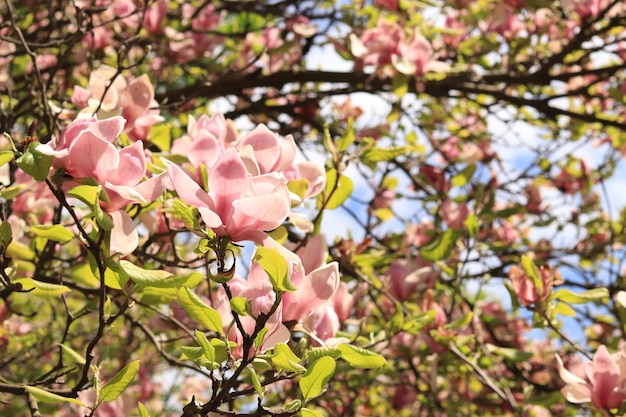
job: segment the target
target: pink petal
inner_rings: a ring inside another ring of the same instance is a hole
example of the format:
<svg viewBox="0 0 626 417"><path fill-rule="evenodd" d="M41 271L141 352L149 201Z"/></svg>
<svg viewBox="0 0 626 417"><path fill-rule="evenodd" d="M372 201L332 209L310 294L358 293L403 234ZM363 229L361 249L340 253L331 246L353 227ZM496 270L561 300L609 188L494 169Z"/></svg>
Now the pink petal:
<svg viewBox="0 0 626 417"><path fill-rule="evenodd" d="M143 73L143 75L131 82L120 94L120 105L122 108L122 115L128 122L126 126L127 129L131 128L139 117L145 113L150 108L151 102L154 96L154 91L151 83L147 75Z"/></svg>
<svg viewBox="0 0 626 417"><path fill-rule="evenodd" d="M160 197L167 186L171 184L171 181L166 171L161 174L154 176L143 182L142 182L135 186L135 190L148 202L153 202Z"/></svg>
<svg viewBox="0 0 626 417"><path fill-rule="evenodd" d="M187 157L194 167L199 167L202 163L209 169L216 163L220 156L221 152L221 147L217 138L212 133L205 131L201 131L199 135L192 140Z"/></svg>
<svg viewBox="0 0 626 417"><path fill-rule="evenodd" d="M254 225L254 229L268 231L275 229L283 223L290 212L289 201L284 195L277 193L273 193L244 198L236 200L232 203L233 211L232 216L233 222L226 220L228 224L234 225L235 227L244 225L236 223L240 221L250 225Z"/></svg>
<svg viewBox="0 0 626 417"><path fill-rule="evenodd" d="M139 241L136 227L130 216L124 210L120 210L109 213L112 218L114 227L111 231L110 248L111 252L121 253L123 255L127 255L133 252L137 248Z"/></svg>
<svg viewBox="0 0 626 417"><path fill-rule="evenodd" d="M248 145L252 146L256 160L261 170L261 173L267 173L273 170L279 160L281 153L278 141L278 136L263 124L261 124L249 133L241 140L240 147L244 147Z"/></svg>
<svg viewBox="0 0 626 417"><path fill-rule="evenodd" d="M146 170L146 161L142 142L139 141L130 146L126 147L119 152L119 165L108 173L107 179L111 184L133 186L139 183L145 174Z"/></svg>
<svg viewBox="0 0 626 417"><path fill-rule="evenodd" d="M325 263L328 252L327 246L323 234L318 234L314 236L303 246L296 252L302 261L303 266L306 273L310 272L321 266Z"/></svg>
<svg viewBox="0 0 626 417"><path fill-rule="evenodd" d="M118 166L119 162L119 154L115 146L105 140L93 135L89 132L85 131L81 133L80 137L74 140L69 150L68 160L63 166L69 174L75 178L92 177L101 183L105 182L107 177L108 171Z"/></svg>
<svg viewBox="0 0 626 417"><path fill-rule="evenodd" d="M88 90L79 86L76 86L71 97L72 103L80 107L88 107L88 100L92 97L92 93Z"/></svg>
<svg viewBox="0 0 626 417"><path fill-rule="evenodd" d="M317 195L323 191L326 185L326 174L322 165L311 161L304 162L299 162L296 167L300 177L309 180L309 186L305 198L309 198Z"/></svg>
<svg viewBox="0 0 626 417"><path fill-rule="evenodd" d="M203 207L211 209L213 206L213 201L209 195L199 187L197 183L192 179L179 167L167 161L167 171L173 185L180 198L192 206L199 208Z"/></svg>
<svg viewBox="0 0 626 417"><path fill-rule="evenodd" d="M303 320L316 308L324 304L333 296L337 289L340 281L338 265L335 261L310 273L298 286L298 290L292 293L288 293L283 296L283 321L299 320Z"/></svg>
<svg viewBox="0 0 626 417"><path fill-rule="evenodd" d="M231 217L233 209L231 204L242 195L248 189L248 185L250 181L249 175L244 164L238 156L235 149L231 147L224 155L212 168L209 173L209 193L213 199L215 206L215 211L225 223Z"/></svg>

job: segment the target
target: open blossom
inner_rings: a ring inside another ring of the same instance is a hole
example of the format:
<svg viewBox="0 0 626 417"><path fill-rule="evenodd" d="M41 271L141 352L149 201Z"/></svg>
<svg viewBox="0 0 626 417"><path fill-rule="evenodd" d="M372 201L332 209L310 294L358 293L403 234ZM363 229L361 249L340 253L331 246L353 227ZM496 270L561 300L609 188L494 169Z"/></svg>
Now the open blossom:
<svg viewBox="0 0 626 417"><path fill-rule="evenodd" d="M248 275L245 280L237 276L230 280L228 284L233 296L246 298L250 306L250 311L253 316L243 316L239 317L245 332L249 335L253 334L256 324L256 318L261 314L269 314L276 300L276 296L269 278L267 274L257 262L253 261ZM243 357L243 336L237 326L230 326L234 319L228 298L224 290L220 288L216 308L222 317L224 331L228 331L228 339L238 344L233 353L236 357ZM278 343L286 343L290 337L290 333L286 326L282 324L282 306L279 306L270 316L266 323L268 331L259 349L262 352L272 348Z"/></svg>
<svg viewBox="0 0 626 417"><path fill-rule="evenodd" d="M288 181L300 179L306 180L307 188L302 198L306 199L317 195L324 189L326 182L326 174L322 165L311 161L296 161L297 148L293 137L289 135L283 139L264 125L260 124L254 129L239 139L233 123L221 114L216 114L211 117L204 115L197 119L190 116L186 135L174 142L171 153L186 156L193 167L197 169L202 165L210 169L225 153L229 149L234 147L237 151L241 160L250 174L254 177L265 174L276 173L282 174ZM200 177L195 180L200 183Z"/></svg>
<svg viewBox="0 0 626 417"><path fill-rule="evenodd" d="M151 126L164 120L159 114L158 110L152 109L157 106L154 96L154 89L147 75L145 74L129 82L123 77L118 75L116 69L103 65L91 72L87 89L76 85L72 98L73 103L83 108L82 113L91 114L99 109L98 113L101 118L117 115L123 116L126 121L124 130L132 139L139 140L146 139Z"/></svg>
<svg viewBox="0 0 626 417"><path fill-rule="evenodd" d="M93 178L105 189L109 198L109 202L102 202L103 208L111 215L114 225L111 238L111 250L125 254L132 252L138 244L138 235L132 219L122 208L131 203L146 203L154 200L162 193L165 176L161 175L142 182L146 172L146 161L142 141L121 149L117 148L113 143L122 132L125 121L122 117L117 116L103 120L99 120L93 117L79 118L66 127L58 140L49 145L40 145L38 149L55 157L54 166L62 167L66 173L75 179Z"/></svg>
<svg viewBox="0 0 626 417"><path fill-rule="evenodd" d="M338 262L326 263L326 246L322 235L318 235L306 245L299 249L296 256L286 258L291 265L291 280L298 289L294 292L285 293L282 298L283 308L283 321L302 321L312 314L314 310L328 303L336 293L340 280Z"/></svg>
<svg viewBox="0 0 626 417"><path fill-rule="evenodd" d="M611 409L619 407L626 399L626 351L621 351L613 354L609 353L604 345L600 345L595 354L592 361L584 364L584 375L576 375L565 368L562 359L556 354L557 365L560 377L566 384L561 391L567 400L574 403L581 403L590 402L599 409Z"/></svg>
<svg viewBox="0 0 626 417"><path fill-rule="evenodd" d="M538 268L539 278L541 282L541 286L536 286L532 279L525 274L522 269L516 266L512 266L508 274L513 286L513 290L517 294L522 305L527 306L545 301L551 294L553 286L562 282L559 271L553 271L549 266L543 265Z"/></svg>
<svg viewBox="0 0 626 417"><path fill-rule="evenodd" d="M239 155L231 147L224 155L209 171L209 193L205 191L179 167L168 163L168 172L174 187L180 198L198 209L207 227L211 228L218 236L227 236L233 241L251 240L260 243L268 236L263 232L275 229L285 221L290 211L290 199L286 180L283 175L276 173L254 176L250 175Z"/></svg>

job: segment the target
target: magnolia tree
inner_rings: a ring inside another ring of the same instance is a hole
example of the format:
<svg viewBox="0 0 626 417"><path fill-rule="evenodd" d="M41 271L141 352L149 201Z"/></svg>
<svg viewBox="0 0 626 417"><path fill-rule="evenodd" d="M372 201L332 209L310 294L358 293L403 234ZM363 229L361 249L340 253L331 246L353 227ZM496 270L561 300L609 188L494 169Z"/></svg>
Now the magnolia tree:
<svg viewBox="0 0 626 417"><path fill-rule="evenodd" d="M0 415L15 416L538 416L617 416L626 413L626 270L624 266L626 111L626 1L620 0L388 0L337 2L323 0L203 1L162 0L30 1L1 0L0 7L0 399Z"/></svg>

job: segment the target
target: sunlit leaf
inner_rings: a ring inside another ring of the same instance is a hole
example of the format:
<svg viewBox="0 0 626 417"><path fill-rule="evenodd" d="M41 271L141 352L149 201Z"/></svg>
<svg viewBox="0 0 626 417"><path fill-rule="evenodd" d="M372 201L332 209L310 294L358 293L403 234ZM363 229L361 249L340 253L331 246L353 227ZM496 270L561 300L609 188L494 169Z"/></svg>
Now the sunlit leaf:
<svg viewBox="0 0 626 417"><path fill-rule="evenodd" d="M128 364L115 375L112 380L107 383L101 390L100 395L100 401L105 402L112 401L118 398L132 382L139 369L139 359Z"/></svg>
<svg viewBox="0 0 626 417"><path fill-rule="evenodd" d="M299 386L305 401L315 398L322 394L326 385L334 373L336 365L335 361L336 360L328 356L323 356L309 366L306 373L301 378L299 382Z"/></svg>
<svg viewBox="0 0 626 417"><path fill-rule="evenodd" d="M567 289L563 288L559 289L554 295L554 298L563 302L574 304L579 304L606 299L608 299L609 295L608 288L597 288L577 293L575 293Z"/></svg>
<svg viewBox="0 0 626 417"><path fill-rule="evenodd" d="M186 287L182 287L178 292L178 302L189 315L194 320L207 329L222 333L222 322L220 314L214 309L203 302L193 291Z"/></svg>
<svg viewBox="0 0 626 417"><path fill-rule="evenodd" d="M14 283L18 283L22 285L22 289L30 294L43 298L53 298L59 296L72 290L68 286L62 285L38 281L31 278L21 278L13 280Z"/></svg>
<svg viewBox="0 0 626 417"><path fill-rule="evenodd" d="M381 368L387 363L384 357L374 352L362 348L347 344L340 344L338 347L341 353L341 357L352 366L356 368L372 369Z"/></svg>
<svg viewBox="0 0 626 417"><path fill-rule="evenodd" d="M53 225L37 225L31 226L29 230L35 235L46 239L63 243L70 241L74 236L72 232L59 224Z"/></svg>
<svg viewBox="0 0 626 417"><path fill-rule="evenodd" d="M71 403L79 405L83 407L87 407L83 402L75 398L71 398L65 397L58 395L37 387L29 386L25 386L24 389L30 393L38 402L55 404L66 403Z"/></svg>
<svg viewBox="0 0 626 417"><path fill-rule="evenodd" d="M275 291L286 292L294 292L297 288L291 281L288 274L289 270L287 262L276 248L267 248L259 245L254 258L268 275Z"/></svg>

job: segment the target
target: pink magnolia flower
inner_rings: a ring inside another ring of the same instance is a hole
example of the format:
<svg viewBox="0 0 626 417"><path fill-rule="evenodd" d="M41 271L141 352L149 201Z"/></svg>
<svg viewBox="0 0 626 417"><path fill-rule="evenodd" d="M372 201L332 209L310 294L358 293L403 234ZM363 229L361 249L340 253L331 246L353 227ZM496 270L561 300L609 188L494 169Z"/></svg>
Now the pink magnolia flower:
<svg viewBox="0 0 626 417"><path fill-rule="evenodd" d="M246 280L235 276L228 284L234 297L244 297L250 302L250 309L253 316L240 316L239 318L247 335L253 334L256 324L256 318L261 314L269 314L277 297L267 274L257 262L253 261ZM236 357L243 357L243 336L237 326L230 326L234 319L231 309L229 299L224 291L220 288L216 310L222 315L224 331L228 331L228 339L238 344L233 353ZM286 343L290 337L290 333L286 326L282 324L282 309L280 305L266 323L268 331L258 351L262 352L271 349L278 343Z"/></svg>
<svg viewBox="0 0 626 417"><path fill-rule="evenodd" d="M566 369L560 356L556 354L557 365L560 377L566 384L561 391L567 400L573 403L581 403L590 402L599 409L611 409L619 407L626 398L626 352L622 351L613 354L609 353L604 345L600 345L597 350L592 361L584 364L584 376L579 376Z"/></svg>
<svg viewBox="0 0 626 417"><path fill-rule="evenodd" d="M103 118L115 115L122 115L126 121L124 131L134 140L146 139L151 126L164 120L154 108L158 105L154 99L154 89L146 73L130 82L123 77L118 75L116 69L104 65L91 72L87 89L76 85L72 97L72 102L78 106L83 108L82 113L91 114L99 108L98 114Z"/></svg>
<svg viewBox="0 0 626 417"><path fill-rule="evenodd" d="M109 202L102 202L103 208L111 215L114 225L111 238L111 250L125 254L132 252L138 244L138 235L133 221L122 208L131 203L145 203L155 200L162 192L166 177L162 175L153 177L147 181L141 182L146 172L146 160L141 141L120 150L113 143L121 133L125 122L122 117L117 116L103 120L99 120L93 117L77 119L64 129L59 139L53 142L52 146L40 145L38 149L55 157L54 166L63 167L68 175L75 179L92 178L102 185L109 197Z"/></svg>
<svg viewBox="0 0 626 417"><path fill-rule="evenodd" d="M514 292L518 295L520 301L524 306L528 306L546 301L551 294L553 286L562 282L559 271L552 271L549 266L543 265L538 268L541 287L537 287L529 277L524 273L522 269L516 266L512 266L508 274L510 280L511 280Z"/></svg>
<svg viewBox="0 0 626 417"><path fill-rule="evenodd" d="M445 200L441 205L439 209L439 213L442 218L448 227L455 229L461 229L464 227L464 223L467 218L469 214L469 210L465 201L459 204L455 202L450 200Z"/></svg>
<svg viewBox="0 0 626 417"><path fill-rule="evenodd" d="M438 273L433 267L431 263L425 261L420 258L412 258L410 259L394 259L385 274L389 283L389 293L395 298L400 301L405 301L422 293L427 289L433 287L438 277Z"/></svg>
<svg viewBox="0 0 626 417"><path fill-rule="evenodd" d="M290 213L290 200L286 180L283 175L275 173L256 176L251 176L235 149L228 149L219 161L209 169L209 193L205 191L179 167L168 163L168 174L178 195L185 201L198 209L207 227L211 228L218 236L227 236L233 241L251 240L259 243L267 238L265 231L273 230L282 224Z"/></svg>
<svg viewBox="0 0 626 417"><path fill-rule="evenodd" d="M291 269L290 279L298 290L286 293L282 296L283 316L283 321L301 321L305 319L316 309L324 305L331 300L338 288L340 280L339 270L337 262L326 263L327 248L322 235L317 235L295 253L287 253L285 257L290 265Z"/></svg>

